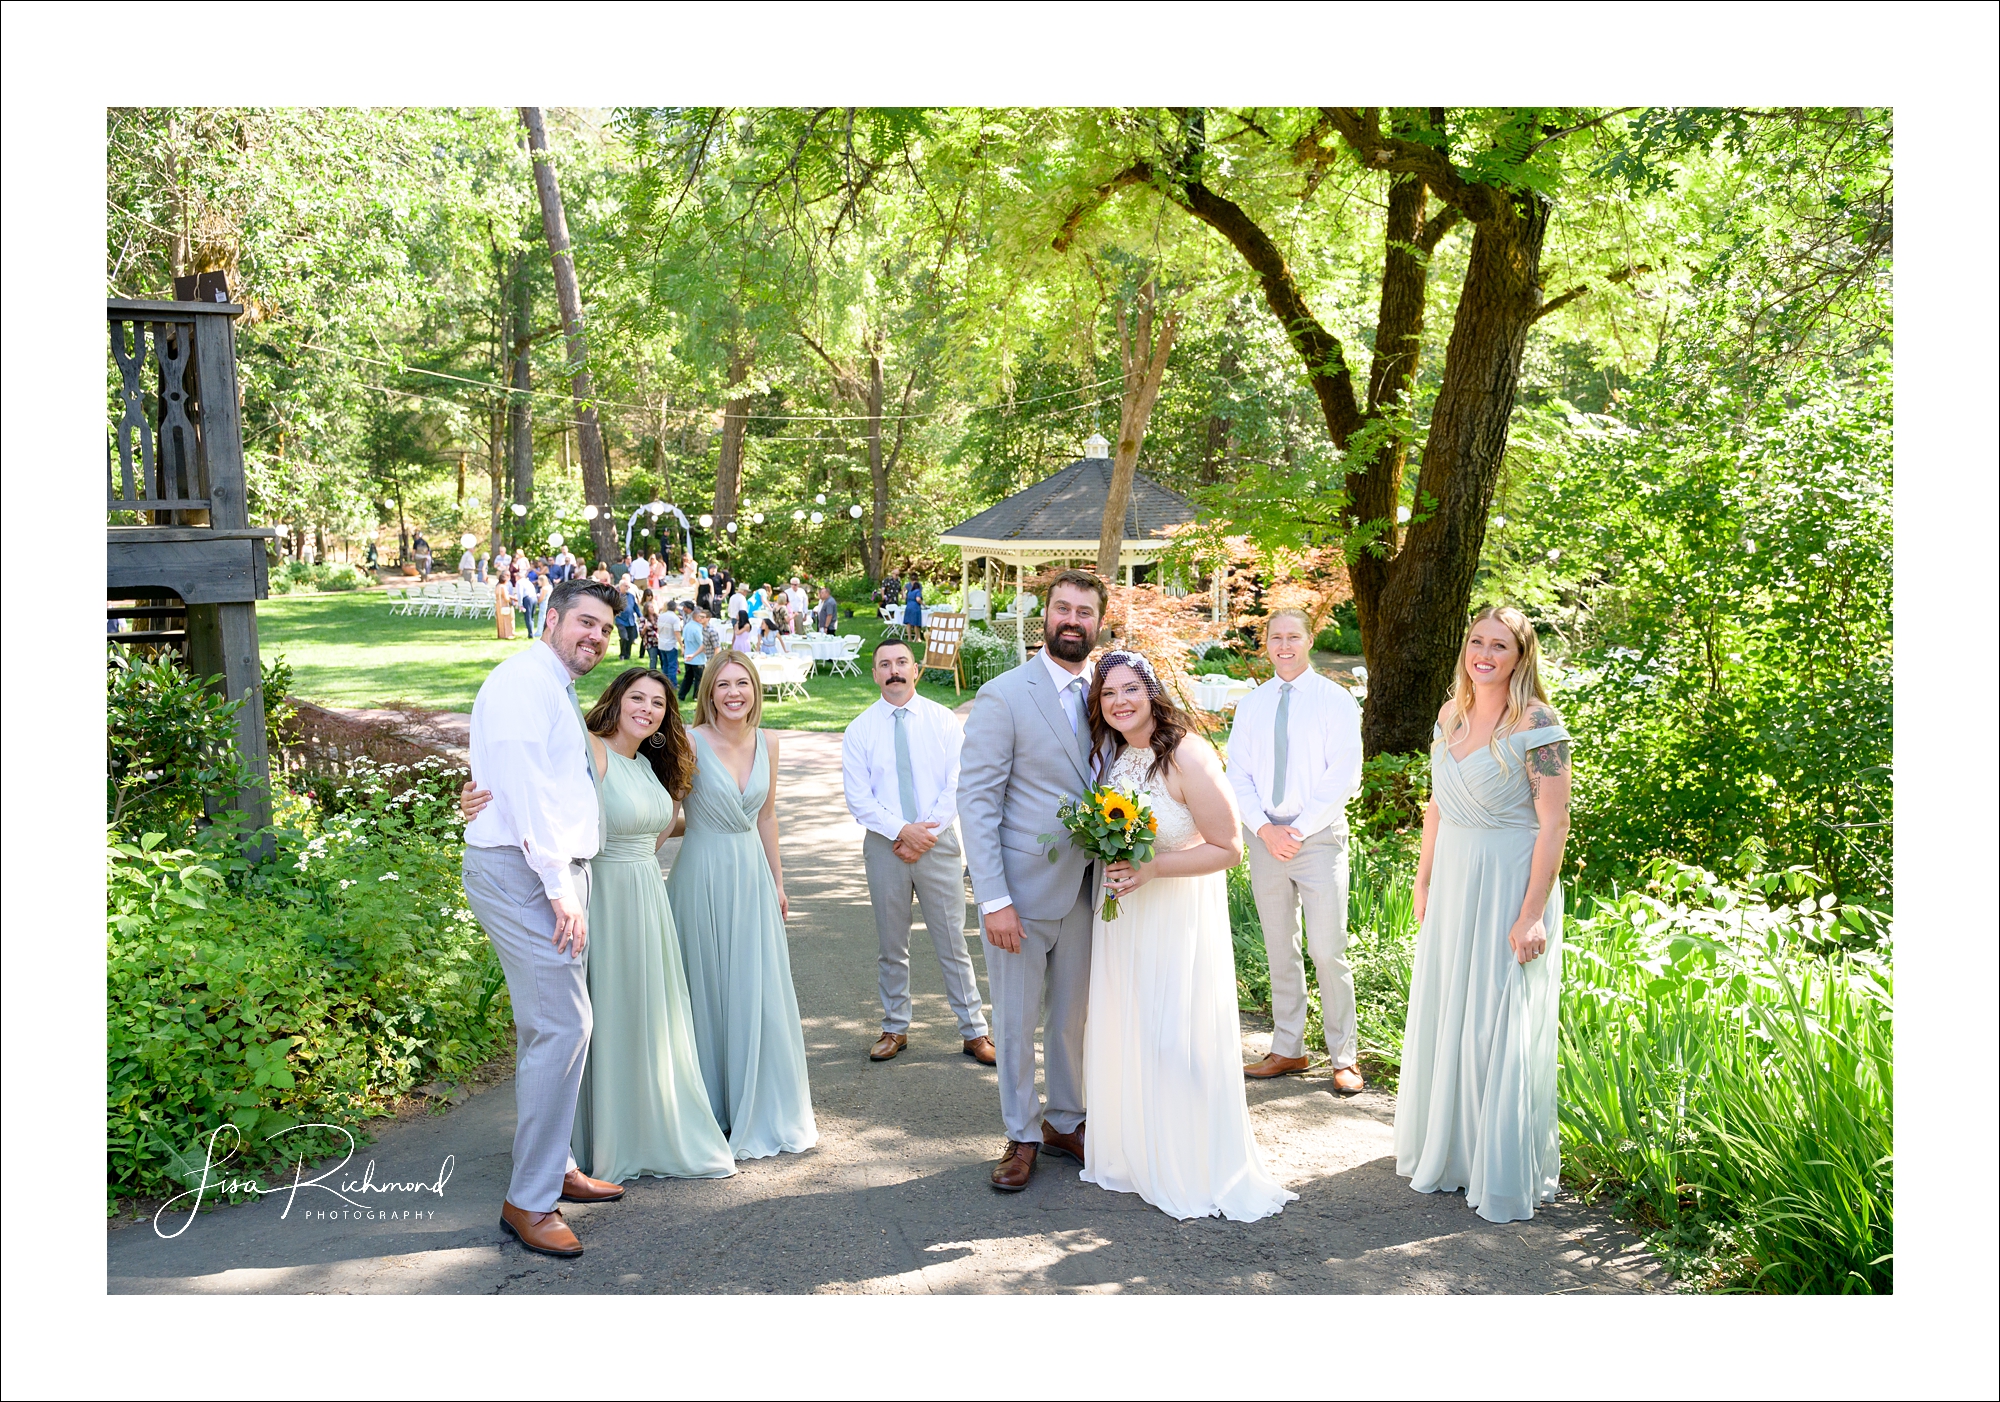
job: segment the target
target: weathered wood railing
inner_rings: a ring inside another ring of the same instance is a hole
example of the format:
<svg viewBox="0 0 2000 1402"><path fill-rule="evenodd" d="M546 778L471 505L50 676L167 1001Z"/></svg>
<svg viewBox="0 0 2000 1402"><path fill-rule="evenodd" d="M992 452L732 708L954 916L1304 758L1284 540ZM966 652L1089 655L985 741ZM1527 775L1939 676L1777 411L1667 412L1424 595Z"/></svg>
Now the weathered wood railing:
<svg viewBox="0 0 2000 1402"><path fill-rule="evenodd" d="M262 780L268 773L255 603L268 594L265 540L276 533L249 525L235 358L234 319L244 308L226 301L108 300L109 384L107 462L107 619L120 626L107 634L113 644L177 648L195 672L212 677L226 697L244 702L237 715L237 747L244 764ZM238 794L237 804L258 827L270 820L268 793L261 782Z"/></svg>
<svg viewBox="0 0 2000 1402"><path fill-rule="evenodd" d="M248 528L238 408L232 320L243 308L230 303L113 301L107 303L112 359L120 376L108 455L107 512L151 512L157 526L202 526L224 531Z"/></svg>

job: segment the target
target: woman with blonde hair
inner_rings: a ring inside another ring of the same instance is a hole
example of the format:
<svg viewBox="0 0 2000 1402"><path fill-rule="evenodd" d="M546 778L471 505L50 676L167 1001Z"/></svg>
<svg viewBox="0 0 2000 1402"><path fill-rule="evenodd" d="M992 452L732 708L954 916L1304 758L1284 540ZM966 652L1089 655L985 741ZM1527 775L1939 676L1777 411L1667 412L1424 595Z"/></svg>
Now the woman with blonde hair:
<svg viewBox="0 0 2000 1402"><path fill-rule="evenodd" d="M784 929L789 904L784 890L776 806L779 747L776 737L760 729L762 687L750 658L735 649L723 649L702 672L692 739L698 767L685 803L686 835L666 887L679 933L692 1000L694 1034L711 1108L738 1160L801 1151L816 1143L801 1024Z"/></svg>
<svg viewBox="0 0 2000 1402"><path fill-rule="evenodd" d="M1419 923L1395 1122L1396 1170L1419 1192L1465 1190L1468 1205L1490 1222L1526 1220L1556 1192L1560 1163L1556 1116L1557 1024L1561 978L1561 891L1557 879L1569 826L1570 739L1542 684L1537 636L1520 609L1504 606L1485 608L1471 621L1450 696L1439 714L1432 745L1432 798L1426 812L1413 902Z"/></svg>

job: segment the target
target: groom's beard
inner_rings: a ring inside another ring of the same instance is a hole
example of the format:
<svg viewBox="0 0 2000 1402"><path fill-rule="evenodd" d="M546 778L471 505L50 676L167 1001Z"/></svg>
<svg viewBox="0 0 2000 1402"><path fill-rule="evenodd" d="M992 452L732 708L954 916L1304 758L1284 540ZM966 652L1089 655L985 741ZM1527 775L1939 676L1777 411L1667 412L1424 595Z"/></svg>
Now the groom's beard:
<svg viewBox="0 0 2000 1402"><path fill-rule="evenodd" d="M1046 639L1046 647L1057 658L1067 662L1080 663L1087 659L1095 643L1095 635L1085 631L1073 623L1058 626L1056 631Z"/></svg>

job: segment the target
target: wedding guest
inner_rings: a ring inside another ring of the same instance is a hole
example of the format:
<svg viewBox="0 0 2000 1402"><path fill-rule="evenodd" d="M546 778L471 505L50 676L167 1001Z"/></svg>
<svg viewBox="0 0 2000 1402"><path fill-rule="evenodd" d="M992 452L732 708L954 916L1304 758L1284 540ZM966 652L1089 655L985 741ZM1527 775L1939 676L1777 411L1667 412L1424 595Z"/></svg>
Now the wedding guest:
<svg viewBox="0 0 2000 1402"><path fill-rule="evenodd" d="M652 639L648 646L649 661L653 668L667 677L671 688L677 688L680 633L678 612L671 604L657 601L649 605L648 622L651 628Z"/></svg>
<svg viewBox="0 0 2000 1402"><path fill-rule="evenodd" d="M489 936L506 977L517 1035L516 1116L512 1171L501 1217L503 1228L530 1250L557 1256L580 1256L582 1247L560 1212L557 1201L607 1201L623 1196L623 1188L585 1176L566 1152L592 1023L584 963L590 898L588 862L600 849L598 809L574 684L600 661L613 630L614 595L577 584L553 598L545 636L495 668L477 693L471 723L472 780L494 794L494 803L467 828L462 877L468 904Z"/></svg>
<svg viewBox="0 0 2000 1402"><path fill-rule="evenodd" d="M657 603L648 600L641 611L638 629L637 643L642 663L650 669L664 672L660 657L659 611Z"/></svg>
<svg viewBox="0 0 2000 1402"><path fill-rule="evenodd" d="M1431 755L1432 790L1412 897L1419 922L1395 1120L1396 1171L1421 1192L1465 1190L1467 1205L1491 1223L1526 1220L1556 1193L1560 1166L1556 1098L1563 903L1558 877L1569 827L1571 739L1542 684L1537 634L1520 609L1504 606L1481 610L1470 627L1450 693L1434 730Z"/></svg>
<svg viewBox="0 0 2000 1402"><path fill-rule="evenodd" d="M1365 1087L1356 1065L1358 1037L1352 973L1345 959L1349 874L1346 804L1359 791L1362 757L1359 707L1344 688L1310 667L1312 636L1305 613L1281 608L1267 619L1265 647L1275 675L1238 703L1230 736L1228 773L1242 814L1251 880L1270 968L1274 1030L1270 1052L1244 1074L1259 1079L1303 1072L1311 1065L1303 1040L1308 1006L1300 923L1318 975L1324 1031L1336 1091L1353 1095Z"/></svg>
<svg viewBox="0 0 2000 1402"><path fill-rule="evenodd" d="M589 577L592 581L611 587L615 585L615 581L610 570L604 562L599 561Z"/></svg>
<svg viewBox="0 0 2000 1402"><path fill-rule="evenodd" d="M638 589L629 573L617 583L620 602L620 607L615 620L619 635L621 660L629 660L632 647L638 639L641 613Z"/></svg>
<svg viewBox="0 0 2000 1402"><path fill-rule="evenodd" d="M472 548L465 546L458 562L458 572L462 581L469 584L475 582L475 578L477 562Z"/></svg>
<svg viewBox="0 0 2000 1402"><path fill-rule="evenodd" d="M512 640L515 630L514 611L516 603L515 590L507 583L504 573L496 572L492 584L497 640Z"/></svg>
<svg viewBox="0 0 2000 1402"><path fill-rule="evenodd" d="M757 651L758 655L773 656L782 655L782 627L775 618L766 617L758 627Z"/></svg>
<svg viewBox="0 0 2000 1402"><path fill-rule="evenodd" d="M704 611L712 610L715 602L713 582L706 567L697 567L695 574L695 605Z"/></svg>
<svg viewBox="0 0 2000 1402"><path fill-rule="evenodd" d="M816 1142L801 1026L784 931L788 905L783 883L776 804L779 746L775 736L759 728L763 690L748 656L725 650L704 673L692 733L697 759L695 782L686 799L686 834L666 886L682 944L694 1013L695 1040L712 1109L737 1160L805 1150Z"/></svg>
<svg viewBox="0 0 2000 1402"><path fill-rule="evenodd" d="M752 627L748 610L738 610L735 615L735 628L729 645L737 651L750 656L756 652L756 630Z"/></svg>
<svg viewBox="0 0 2000 1402"><path fill-rule="evenodd" d="M696 606L681 625L682 675L678 690L678 699L685 701L692 690L698 689L702 682L705 664L710 653L707 628L709 617L706 607Z"/></svg>
<svg viewBox="0 0 2000 1402"><path fill-rule="evenodd" d="M798 577L793 576L785 595L791 623L791 631L802 632L807 626L807 617L810 607L810 600L807 591Z"/></svg>
<svg viewBox="0 0 2000 1402"><path fill-rule="evenodd" d="M725 616L730 619L734 619L741 615L748 615L750 611L749 596L743 583L735 582L728 596L728 606Z"/></svg>
<svg viewBox="0 0 2000 1402"><path fill-rule="evenodd" d="M768 586L756 586L748 597L747 610L753 615L761 615L768 606L769 596Z"/></svg>
<svg viewBox="0 0 2000 1402"><path fill-rule="evenodd" d="M962 728L952 710L915 693L917 660L909 643L891 639L876 646L872 672L881 697L847 725L842 746L843 789L850 814L865 829L863 855L878 932L878 984L883 1013L880 1037L869 1054L872 1061L889 1061L907 1047L911 1017L910 952L912 900L919 904L941 968L965 1054L988 1066L997 1062L974 970L965 944L964 864L955 816Z"/></svg>
<svg viewBox="0 0 2000 1402"><path fill-rule="evenodd" d="M837 631L838 617L838 605L829 587L823 584L820 588L820 595L815 614L815 623L819 631L826 634L832 634Z"/></svg>
<svg viewBox="0 0 2000 1402"><path fill-rule="evenodd" d="M902 621L905 629L917 629L920 635L923 622L923 598L922 585L919 580L911 579L907 586L904 604Z"/></svg>

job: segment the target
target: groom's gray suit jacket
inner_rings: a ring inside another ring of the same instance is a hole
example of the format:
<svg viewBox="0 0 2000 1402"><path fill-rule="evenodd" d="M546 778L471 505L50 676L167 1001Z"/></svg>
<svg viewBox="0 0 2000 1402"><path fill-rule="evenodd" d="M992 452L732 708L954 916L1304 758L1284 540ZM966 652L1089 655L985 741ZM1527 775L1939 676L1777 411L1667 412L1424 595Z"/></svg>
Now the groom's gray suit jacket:
<svg viewBox="0 0 2000 1402"><path fill-rule="evenodd" d="M1025 919L1060 920L1076 905L1089 862L1061 827L1056 813L1063 799L1080 794L1092 781L1087 763L1088 732L1073 734L1045 664L1033 658L980 687L965 728L958 791L958 807L966 859L978 903L1008 897ZM1056 834L1056 861L1049 861L1050 845L1036 840L1044 833Z"/></svg>

